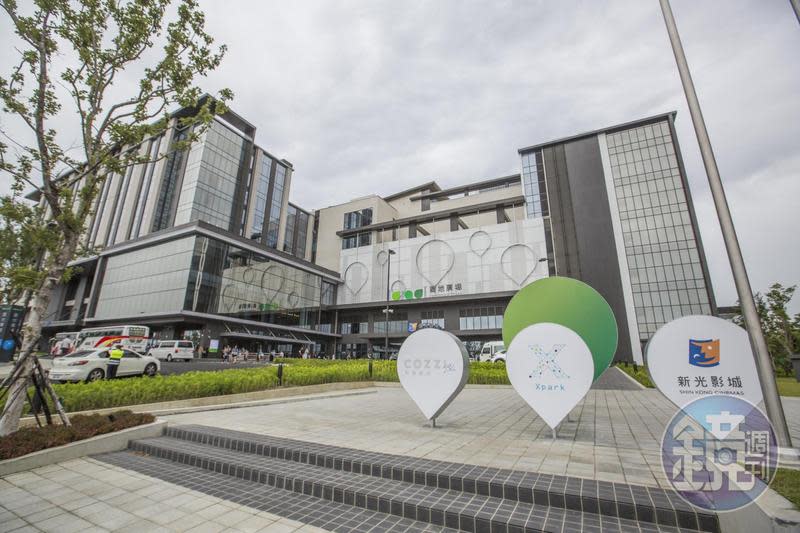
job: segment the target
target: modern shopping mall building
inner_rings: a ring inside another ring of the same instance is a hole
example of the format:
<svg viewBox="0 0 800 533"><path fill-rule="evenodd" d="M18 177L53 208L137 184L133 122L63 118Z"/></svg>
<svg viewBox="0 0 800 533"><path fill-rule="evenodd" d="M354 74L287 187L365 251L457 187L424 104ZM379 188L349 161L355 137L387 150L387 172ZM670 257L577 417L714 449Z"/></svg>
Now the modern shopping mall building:
<svg viewBox="0 0 800 533"><path fill-rule="evenodd" d="M296 353L308 347L314 353L382 354L387 337L390 351L396 351L404 338L419 327L439 327L458 335L473 352L485 341L500 340L504 307L519 288L545 276L568 276L586 281L606 298L616 314L620 335L617 359L642 362L642 346L662 323L687 314L715 314L715 303L674 126L674 112L519 149L520 173L443 189L434 180L385 197L372 195L312 211L289 202L293 165L255 144L255 127L231 111L219 117L188 151L171 151L172 144L189 133L177 128L177 119L193 109L176 111L172 127L163 137L153 138L136 148L157 162L139 165L106 181L85 235L85 244L97 254L75 261L81 272L59 290L51 305L45 334L113 324L146 324L162 339L190 337L207 346L212 342Z"/></svg>

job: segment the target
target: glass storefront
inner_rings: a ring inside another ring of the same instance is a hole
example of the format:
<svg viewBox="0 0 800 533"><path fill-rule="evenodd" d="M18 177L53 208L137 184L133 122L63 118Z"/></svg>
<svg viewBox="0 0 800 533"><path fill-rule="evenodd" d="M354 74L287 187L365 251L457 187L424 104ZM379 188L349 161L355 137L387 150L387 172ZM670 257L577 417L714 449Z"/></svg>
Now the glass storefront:
<svg viewBox="0 0 800 533"><path fill-rule="evenodd" d="M320 309L321 300L334 301L336 288L332 283L322 281L322 276L285 263L272 260L261 254L206 236L190 236L110 257L107 263L94 318L129 317L152 313L178 312L184 310L227 316L273 324L300 327L322 331L329 330L332 320L331 313Z"/></svg>

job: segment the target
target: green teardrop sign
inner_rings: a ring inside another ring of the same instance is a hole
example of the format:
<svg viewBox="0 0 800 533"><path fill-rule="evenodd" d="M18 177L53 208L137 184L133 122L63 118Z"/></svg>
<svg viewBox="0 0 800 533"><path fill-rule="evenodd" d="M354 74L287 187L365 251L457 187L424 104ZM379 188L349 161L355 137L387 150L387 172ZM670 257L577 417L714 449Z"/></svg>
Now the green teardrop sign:
<svg viewBox="0 0 800 533"><path fill-rule="evenodd" d="M523 329L536 323L556 323L571 329L579 335L590 349L594 363L594 376L595 380L607 369L613 359L618 344L618 329L612 309L607 302L597 291L587 284L575 279L562 277L548 277L536 281L520 289L509 303L504 314L502 334L505 346L509 347L514 337Z"/></svg>

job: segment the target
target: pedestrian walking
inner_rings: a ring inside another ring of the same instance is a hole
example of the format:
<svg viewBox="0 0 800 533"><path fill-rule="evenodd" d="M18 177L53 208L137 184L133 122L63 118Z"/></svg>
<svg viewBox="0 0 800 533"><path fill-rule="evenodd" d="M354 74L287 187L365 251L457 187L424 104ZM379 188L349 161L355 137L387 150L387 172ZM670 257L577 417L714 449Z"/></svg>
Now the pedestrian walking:
<svg viewBox="0 0 800 533"><path fill-rule="evenodd" d="M107 372L106 379L114 379L117 374L118 368L124 355L121 344L117 344L113 349L109 351L109 356L107 364Z"/></svg>

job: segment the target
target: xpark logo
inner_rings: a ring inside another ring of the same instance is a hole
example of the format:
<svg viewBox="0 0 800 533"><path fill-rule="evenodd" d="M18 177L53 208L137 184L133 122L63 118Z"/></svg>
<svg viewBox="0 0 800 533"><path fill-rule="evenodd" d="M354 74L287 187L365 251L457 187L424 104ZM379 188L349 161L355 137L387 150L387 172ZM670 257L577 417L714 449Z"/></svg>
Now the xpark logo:
<svg viewBox="0 0 800 533"><path fill-rule="evenodd" d="M549 370L555 378L560 380L569 379L569 377L561 368L556 359L557 355L565 348L566 344L557 344L553 345L550 351L546 351L541 345L538 344L529 346L533 355L536 359L537 366L529 376L532 379L539 379L543 377L545 370Z"/></svg>

